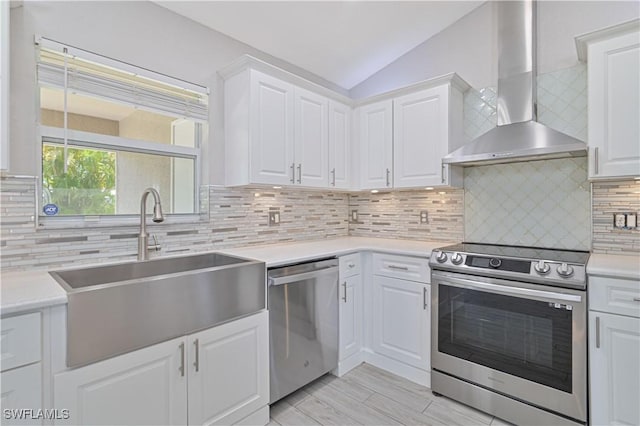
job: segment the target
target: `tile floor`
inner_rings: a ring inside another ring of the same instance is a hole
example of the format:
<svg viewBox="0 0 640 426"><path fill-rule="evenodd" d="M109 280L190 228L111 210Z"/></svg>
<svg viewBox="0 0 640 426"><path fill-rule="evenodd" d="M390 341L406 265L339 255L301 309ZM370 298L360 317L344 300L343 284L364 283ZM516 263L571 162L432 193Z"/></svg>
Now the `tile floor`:
<svg viewBox="0 0 640 426"><path fill-rule="evenodd" d="M340 378L327 374L271 406L271 425L384 425L480 425L503 426L508 424L499 419L444 397L435 397L429 388L424 387L368 364L362 364Z"/></svg>

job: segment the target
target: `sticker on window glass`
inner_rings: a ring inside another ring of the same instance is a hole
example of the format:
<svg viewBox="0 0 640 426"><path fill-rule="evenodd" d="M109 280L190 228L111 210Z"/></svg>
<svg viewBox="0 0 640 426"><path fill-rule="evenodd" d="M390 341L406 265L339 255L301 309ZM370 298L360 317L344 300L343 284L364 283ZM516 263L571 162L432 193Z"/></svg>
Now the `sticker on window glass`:
<svg viewBox="0 0 640 426"><path fill-rule="evenodd" d="M44 214L48 216L52 216L56 215L59 211L59 209L57 205L53 204L46 204L43 208L43 210Z"/></svg>

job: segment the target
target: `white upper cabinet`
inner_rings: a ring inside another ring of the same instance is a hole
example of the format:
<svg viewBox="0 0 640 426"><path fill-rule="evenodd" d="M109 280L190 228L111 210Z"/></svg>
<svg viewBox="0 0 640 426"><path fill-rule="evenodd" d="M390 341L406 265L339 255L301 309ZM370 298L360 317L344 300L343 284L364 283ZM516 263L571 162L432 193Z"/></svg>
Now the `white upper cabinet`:
<svg viewBox="0 0 640 426"><path fill-rule="evenodd" d="M251 71L250 115L250 169L251 183L277 184L282 185L292 183L294 158L294 86L257 71ZM227 163L227 167L235 167L235 163Z"/></svg>
<svg viewBox="0 0 640 426"><path fill-rule="evenodd" d="M295 183L310 187L327 187L329 183L328 146L328 99L322 96L300 88L295 88L295 108L294 121L295 125L294 146L295 167L296 171Z"/></svg>
<svg viewBox="0 0 640 426"><path fill-rule="evenodd" d="M334 101L329 101L329 185L331 188L346 189L351 189L351 178L350 180L352 166L351 161L351 132L352 112L351 107L345 104Z"/></svg>
<svg viewBox="0 0 640 426"><path fill-rule="evenodd" d="M382 95L386 99L359 107L359 149L361 173L360 189L390 188L409 188L433 186L462 186L462 168L442 165L442 157L462 145L463 94L470 86L454 74L442 77Z"/></svg>
<svg viewBox="0 0 640 426"><path fill-rule="evenodd" d="M444 174L442 170L441 158L449 153L446 144L448 133L448 86L440 86L394 99L394 187L399 188L422 186L432 186L444 184Z"/></svg>
<svg viewBox="0 0 640 426"><path fill-rule="evenodd" d="M7 170L9 167L9 80L9 52L10 48L9 41L10 1L0 1L0 170Z"/></svg>
<svg viewBox="0 0 640 426"><path fill-rule="evenodd" d="M359 150L358 154L360 165L360 189L392 188L393 184L393 101L389 99L359 107L357 112L359 123Z"/></svg>
<svg viewBox="0 0 640 426"><path fill-rule="evenodd" d="M589 177L594 179L603 178L632 177L640 175L640 127L637 122L640 114L640 19L635 21L581 36L577 40L580 59L588 61L588 117Z"/></svg>
<svg viewBox="0 0 640 426"><path fill-rule="evenodd" d="M225 183L229 186L254 184L285 185L326 188L346 188L350 185L348 172L350 143L350 107L333 101L332 96L339 99L343 97L283 71L256 60L245 58L220 73L225 77ZM330 99L332 103L331 115L329 109ZM331 154L329 143L331 138Z"/></svg>

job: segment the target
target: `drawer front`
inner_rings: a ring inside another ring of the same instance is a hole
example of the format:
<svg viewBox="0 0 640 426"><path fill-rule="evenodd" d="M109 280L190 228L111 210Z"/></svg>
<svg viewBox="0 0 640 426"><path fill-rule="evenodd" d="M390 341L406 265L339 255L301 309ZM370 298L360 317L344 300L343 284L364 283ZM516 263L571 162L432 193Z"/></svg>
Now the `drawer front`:
<svg viewBox="0 0 640 426"><path fill-rule="evenodd" d="M633 280L599 277L589 277L589 309L612 313L632 316L640 318L640 281Z"/></svg>
<svg viewBox="0 0 640 426"><path fill-rule="evenodd" d="M347 278L351 276L357 275L361 273L361 258L360 253L350 254L351 255L341 256L339 259L339 273L340 279Z"/></svg>
<svg viewBox="0 0 640 426"><path fill-rule="evenodd" d="M37 312L29 314L5 318L2 319L1 330L1 361L2 371L4 371L24 365L39 361L41 358L41 314Z"/></svg>
<svg viewBox="0 0 640 426"><path fill-rule="evenodd" d="M374 275L378 275L407 280L424 283L430 283L430 269L428 263L428 259L405 256L391 255L387 254L373 253L373 271Z"/></svg>

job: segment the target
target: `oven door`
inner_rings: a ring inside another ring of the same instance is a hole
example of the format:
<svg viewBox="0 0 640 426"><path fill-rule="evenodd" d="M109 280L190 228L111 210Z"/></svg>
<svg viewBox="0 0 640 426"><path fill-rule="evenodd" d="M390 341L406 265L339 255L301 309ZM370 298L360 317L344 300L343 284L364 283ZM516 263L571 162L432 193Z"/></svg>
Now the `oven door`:
<svg viewBox="0 0 640 426"><path fill-rule="evenodd" d="M439 371L534 405L583 421L587 418L587 387L586 292L504 280L438 271L432 271L432 368Z"/></svg>

